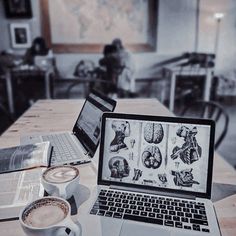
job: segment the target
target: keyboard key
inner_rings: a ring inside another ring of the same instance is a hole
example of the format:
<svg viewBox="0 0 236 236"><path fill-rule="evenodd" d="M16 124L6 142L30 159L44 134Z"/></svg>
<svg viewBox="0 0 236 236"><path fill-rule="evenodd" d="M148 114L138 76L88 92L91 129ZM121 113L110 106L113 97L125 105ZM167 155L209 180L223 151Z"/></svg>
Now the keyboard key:
<svg viewBox="0 0 236 236"><path fill-rule="evenodd" d="M194 229L192 230L199 231L200 231L200 226L198 225L193 224L192 228Z"/></svg>
<svg viewBox="0 0 236 236"><path fill-rule="evenodd" d="M174 222L170 220L165 220L164 223L164 225L173 227L174 226Z"/></svg>
<svg viewBox="0 0 236 236"><path fill-rule="evenodd" d="M186 229L191 230L191 226L186 226L185 224L184 229Z"/></svg>
<svg viewBox="0 0 236 236"><path fill-rule="evenodd" d="M174 207L172 206L167 206L167 209L170 210L174 210ZM165 208L164 207L164 209L165 209Z"/></svg>
<svg viewBox="0 0 236 236"><path fill-rule="evenodd" d="M168 211L166 210L161 210L161 213L164 214L168 214Z"/></svg>
<svg viewBox="0 0 236 236"><path fill-rule="evenodd" d="M147 212L142 211L140 214L142 216L147 216Z"/></svg>
<svg viewBox="0 0 236 236"><path fill-rule="evenodd" d="M164 205L160 205L159 208L162 209L166 209L166 206ZM167 208L169 209L168 206ZM171 210L173 210L172 208Z"/></svg>
<svg viewBox="0 0 236 236"><path fill-rule="evenodd" d="M112 217L113 213L114 212L107 211L105 214L106 217Z"/></svg>
<svg viewBox="0 0 236 236"><path fill-rule="evenodd" d="M132 214L133 213L135 215L139 215L140 211L137 210L133 210Z"/></svg>
<svg viewBox="0 0 236 236"><path fill-rule="evenodd" d="M180 217L178 216L173 216L173 220L176 221L180 221Z"/></svg>
<svg viewBox="0 0 236 236"><path fill-rule="evenodd" d="M145 211L152 212L152 208L148 207L147 208L146 206Z"/></svg>
<svg viewBox="0 0 236 236"><path fill-rule="evenodd" d="M166 216L164 218L168 220L172 220L172 216L168 215L164 215Z"/></svg>
<svg viewBox="0 0 236 236"><path fill-rule="evenodd" d="M204 215L194 214L193 217L194 219L207 220L207 219L206 215Z"/></svg>
<svg viewBox="0 0 236 236"><path fill-rule="evenodd" d="M177 216L183 217L184 215L184 213L182 212L177 212Z"/></svg>
<svg viewBox="0 0 236 236"><path fill-rule="evenodd" d="M195 209L191 209L191 213L196 213L194 214L198 213L198 210Z"/></svg>
<svg viewBox="0 0 236 236"><path fill-rule="evenodd" d="M123 213L124 211L124 209L123 208L119 208L118 207L117 212Z"/></svg>
<svg viewBox="0 0 236 236"><path fill-rule="evenodd" d="M145 201L144 206L149 207L151 206L151 204L146 202Z"/></svg>
<svg viewBox="0 0 236 236"><path fill-rule="evenodd" d="M151 217L155 217L155 213L150 212L149 214L148 212L148 216Z"/></svg>
<svg viewBox="0 0 236 236"><path fill-rule="evenodd" d="M113 216L115 218L122 218L122 215L124 214L120 213L114 213Z"/></svg>
<svg viewBox="0 0 236 236"><path fill-rule="evenodd" d="M189 221L189 219L184 217L181 217L181 221L185 223L188 223Z"/></svg>
<svg viewBox="0 0 236 236"><path fill-rule="evenodd" d="M192 214L191 213L187 213L186 211L185 216L185 217L190 218L192 218Z"/></svg>
<svg viewBox="0 0 236 236"><path fill-rule="evenodd" d="M104 210L99 210L97 214L97 215L102 216L106 213L105 212Z"/></svg>
<svg viewBox="0 0 236 236"><path fill-rule="evenodd" d="M151 218L140 216L136 216L125 214L124 213L123 219L134 220L134 221L145 222L154 224L163 225L163 220L161 219Z"/></svg>
<svg viewBox="0 0 236 236"><path fill-rule="evenodd" d="M110 211L114 211L115 212L117 208L115 207L110 207L109 209Z"/></svg>
<svg viewBox="0 0 236 236"><path fill-rule="evenodd" d="M172 215L176 215L176 212L174 211L169 211L169 214Z"/></svg>
<svg viewBox="0 0 236 236"><path fill-rule="evenodd" d="M91 209L90 214L92 214L96 215L98 211L97 209Z"/></svg>
<svg viewBox="0 0 236 236"><path fill-rule="evenodd" d="M177 221L176 223L175 221L175 227L178 228L183 228L183 224L182 223Z"/></svg>
<svg viewBox="0 0 236 236"><path fill-rule="evenodd" d="M156 218L161 219L163 219L163 215L161 214L156 214Z"/></svg>
<svg viewBox="0 0 236 236"><path fill-rule="evenodd" d="M137 206L136 205L130 205L130 209L135 209L133 210L137 209Z"/></svg>
<svg viewBox="0 0 236 236"><path fill-rule="evenodd" d="M159 213L160 211L161 210L157 208L153 208L153 212L155 213Z"/></svg>
<svg viewBox="0 0 236 236"><path fill-rule="evenodd" d="M206 211L202 210L199 210L199 214L206 215Z"/></svg>
<svg viewBox="0 0 236 236"><path fill-rule="evenodd" d="M190 219L190 223L195 224L208 226L208 222L206 221L194 219Z"/></svg>
<svg viewBox="0 0 236 236"><path fill-rule="evenodd" d="M205 232L210 232L210 230L206 228L202 228L202 231Z"/></svg>
<svg viewBox="0 0 236 236"><path fill-rule="evenodd" d="M99 205L99 209L102 210L108 210L110 208L107 206Z"/></svg>
<svg viewBox="0 0 236 236"><path fill-rule="evenodd" d="M130 214L131 214L132 210L128 209L125 209L125 213Z"/></svg>

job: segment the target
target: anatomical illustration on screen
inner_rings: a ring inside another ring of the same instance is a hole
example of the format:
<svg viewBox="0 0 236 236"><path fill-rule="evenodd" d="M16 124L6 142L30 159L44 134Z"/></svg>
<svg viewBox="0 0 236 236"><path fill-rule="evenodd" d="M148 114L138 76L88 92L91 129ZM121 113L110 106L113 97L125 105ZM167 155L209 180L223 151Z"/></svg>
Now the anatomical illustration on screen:
<svg viewBox="0 0 236 236"><path fill-rule="evenodd" d="M156 187L201 192L206 192L207 169L208 165L209 145L210 130L209 126L187 124L134 120L115 119L109 118L106 120L103 156L102 177L104 180L141 185L146 185Z"/></svg>

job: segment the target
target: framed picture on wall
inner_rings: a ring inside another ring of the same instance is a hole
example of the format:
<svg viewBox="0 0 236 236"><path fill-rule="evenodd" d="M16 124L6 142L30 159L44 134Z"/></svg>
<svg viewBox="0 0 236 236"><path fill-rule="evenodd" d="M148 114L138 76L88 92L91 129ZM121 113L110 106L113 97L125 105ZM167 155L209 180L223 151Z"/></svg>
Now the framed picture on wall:
<svg viewBox="0 0 236 236"><path fill-rule="evenodd" d="M30 31L29 24L25 23L13 23L11 24L10 25L10 31L12 47L15 48L27 48L31 46L31 42Z"/></svg>
<svg viewBox="0 0 236 236"><path fill-rule="evenodd" d="M32 16L31 0L4 0L3 3L4 3L5 13L7 18L31 18Z"/></svg>
<svg viewBox="0 0 236 236"><path fill-rule="evenodd" d="M94 0L90 1L75 0L71 1L61 0L54 1L46 0L41 0L41 13L43 36L46 40L48 45L57 53L101 53L105 45L111 43L113 39L120 38L126 47L133 52L140 52L155 51L156 49L157 37L157 24L158 0L131 0L109 1Z"/></svg>

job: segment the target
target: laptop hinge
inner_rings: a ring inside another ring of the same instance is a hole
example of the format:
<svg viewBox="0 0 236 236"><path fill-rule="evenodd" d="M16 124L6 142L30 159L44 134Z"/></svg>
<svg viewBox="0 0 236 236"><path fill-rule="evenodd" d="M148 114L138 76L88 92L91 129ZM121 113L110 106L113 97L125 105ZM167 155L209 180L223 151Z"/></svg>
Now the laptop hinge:
<svg viewBox="0 0 236 236"><path fill-rule="evenodd" d="M186 194L182 194L170 192L159 191L143 189L120 186L117 186L111 185L110 188L113 189L123 190L133 192L138 192L142 193L151 194L159 195L173 197L189 199L193 200L197 198L196 197L191 195Z"/></svg>

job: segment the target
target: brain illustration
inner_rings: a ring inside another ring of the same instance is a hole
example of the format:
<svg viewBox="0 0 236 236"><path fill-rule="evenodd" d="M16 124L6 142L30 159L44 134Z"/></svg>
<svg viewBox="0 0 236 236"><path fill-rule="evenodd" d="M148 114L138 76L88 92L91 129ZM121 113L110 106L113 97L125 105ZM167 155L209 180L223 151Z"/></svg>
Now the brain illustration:
<svg viewBox="0 0 236 236"><path fill-rule="evenodd" d="M144 128L144 138L148 143L152 143L157 144L161 142L163 138L164 134L163 128L161 124L153 123L148 123Z"/></svg>
<svg viewBox="0 0 236 236"><path fill-rule="evenodd" d="M158 147L157 146L153 146L149 145L150 146L147 146L142 154L142 161L144 166L148 168L156 169L159 168L162 162L162 156L160 151Z"/></svg>

